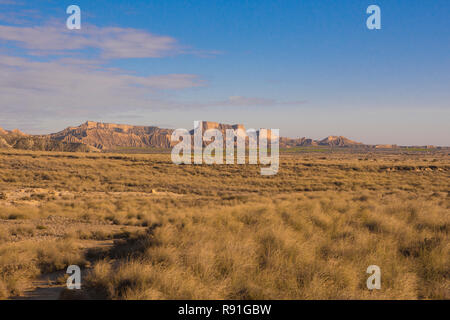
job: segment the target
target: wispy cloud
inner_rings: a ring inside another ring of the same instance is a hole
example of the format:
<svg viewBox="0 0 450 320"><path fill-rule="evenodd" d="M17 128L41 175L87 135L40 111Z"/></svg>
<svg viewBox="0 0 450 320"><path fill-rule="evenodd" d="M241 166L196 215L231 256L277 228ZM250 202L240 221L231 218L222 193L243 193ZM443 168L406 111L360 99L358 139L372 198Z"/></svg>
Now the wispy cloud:
<svg viewBox="0 0 450 320"><path fill-rule="evenodd" d="M177 107L177 103L169 101L167 90L180 90L206 85L196 74L170 74L137 76L123 69L109 67L108 61L116 59L145 58L158 58L182 53L177 41L172 37L154 35L146 31L129 28L105 27L84 24L81 30L67 30L64 26L52 25L29 27L21 27L0 25L0 42L12 44L0 57L0 109L4 116L19 117L35 116L39 118L45 115L49 118L78 114L87 118L107 113L121 113ZM25 49L25 56L11 55L15 48ZM45 56L45 62L36 56Z"/></svg>
<svg viewBox="0 0 450 320"><path fill-rule="evenodd" d="M12 113L18 116L29 113L69 114L73 113L94 114L132 110L141 110L171 107L172 103L165 101L167 97L161 90L168 89L183 89L201 86L205 84L195 75L189 74L173 74L142 77L83 63L79 61L62 60L49 62L38 62L23 58L7 56L0 56L0 110L4 113Z"/></svg>
<svg viewBox="0 0 450 320"><path fill-rule="evenodd" d="M105 27L100 27L84 24L81 30L69 30L63 26L59 25L52 25L33 27L21 27L0 25L0 40L13 42L20 47L29 50L29 53L38 55L57 54L69 54L72 52L87 49L95 49L99 51L101 57L106 59L127 58L156 58L181 53L180 47L175 39L171 37L154 35L145 31L129 28Z"/></svg>
<svg viewBox="0 0 450 320"><path fill-rule="evenodd" d="M186 73L138 76L123 69L109 67L114 59L159 58L182 54L193 54L199 56L211 56L219 53L201 51L181 46L176 39L169 36L155 35L146 31L130 28L105 27L83 24L81 30L68 30L62 25L51 24L31 27L24 27L0 25L0 43L7 43L0 52L0 108L2 116L21 127L21 120L27 127L36 127L35 122L44 119L53 119L82 118L87 119L102 118L106 115L144 114L148 111L174 109L194 109L214 107L231 107L254 106L262 107L300 104L302 101L280 101L273 99L239 96L232 96L227 99L206 102L201 99L187 103L173 99L172 91L204 86L207 84L198 75Z"/></svg>
<svg viewBox="0 0 450 320"><path fill-rule="evenodd" d="M253 97L237 96L230 96L227 100L210 102L209 106L221 106L252 107L256 106L260 107L283 106L292 106L301 105L306 103L306 101L282 101L274 99Z"/></svg>

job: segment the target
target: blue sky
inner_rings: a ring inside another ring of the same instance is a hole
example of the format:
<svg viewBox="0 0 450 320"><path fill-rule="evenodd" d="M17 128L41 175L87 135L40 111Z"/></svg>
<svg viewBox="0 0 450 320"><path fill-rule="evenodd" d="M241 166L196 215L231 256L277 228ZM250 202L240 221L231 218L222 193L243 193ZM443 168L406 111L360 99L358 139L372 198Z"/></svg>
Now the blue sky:
<svg viewBox="0 0 450 320"><path fill-rule="evenodd" d="M449 22L450 2L446 0L333 1L329 0L229 1L38 1L0 0L0 127L11 129L17 127L29 133L49 133L89 120L192 129L193 120L207 120L228 123L242 123L249 127L279 128L281 136L321 138L330 135L342 135L367 143L393 143L405 145L450 145L450 29ZM66 30L66 7L76 3L81 8L82 30ZM366 26L366 7L376 3L381 9L382 30L368 30Z"/></svg>

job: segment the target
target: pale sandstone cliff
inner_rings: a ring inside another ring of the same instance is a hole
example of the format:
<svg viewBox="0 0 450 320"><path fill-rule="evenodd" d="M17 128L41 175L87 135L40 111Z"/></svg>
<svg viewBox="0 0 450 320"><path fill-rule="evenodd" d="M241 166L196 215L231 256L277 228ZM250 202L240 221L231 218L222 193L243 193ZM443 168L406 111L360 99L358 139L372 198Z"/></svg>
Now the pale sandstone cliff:
<svg viewBox="0 0 450 320"><path fill-rule="evenodd" d="M0 148L10 148L43 150L76 151L90 151L111 150L123 148L170 148L178 142L171 142L171 135L174 130L170 129L165 129L154 126L139 126L120 124L93 122L95 121L87 121L79 126L69 127L59 132L47 135L34 136L25 134L16 129L9 131L0 128ZM290 138L280 137L280 147L315 146L348 147L364 146L364 145L341 136L330 136L322 140L314 140L303 137L294 139ZM237 124L231 125L208 121L201 121L202 133L210 129L219 129L225 138L227 128L235 130L240 129L245 133L246 129L243 124ZM272 132L268 130L267 135L269 141L272 136ZM194 135L194 129L189 132ZM257 135L260 136L260 131L257 131ZM204 141L204 145L208 144Z"/></svg>
<svg viewBox="0 0 450 320"><path fill-rule="evenodd" d="M137 126L117 124L103 123L89 121L77 127L70 127L60 132L49 135L51 139L60 141L81 143L92 146L98 149L103 150L113 149L123 147L133 147L137 148L146 147L154 147L167 148L171 147L170 138L173 130L169 129L163 129L152 126Z"/></svg>

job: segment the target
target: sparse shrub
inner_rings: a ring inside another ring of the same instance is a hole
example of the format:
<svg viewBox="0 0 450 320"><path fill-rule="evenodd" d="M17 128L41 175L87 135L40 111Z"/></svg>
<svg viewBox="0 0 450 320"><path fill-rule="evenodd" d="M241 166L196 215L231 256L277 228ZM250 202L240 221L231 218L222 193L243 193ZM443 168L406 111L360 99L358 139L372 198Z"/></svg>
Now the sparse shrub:
<svg viewBox="0 0 450 320"><path fill-rule="evenodd" d="M30 227L17 227L11 230L11 235L18 236L27 236L29 237L34 235L34 229Z"/></svg>

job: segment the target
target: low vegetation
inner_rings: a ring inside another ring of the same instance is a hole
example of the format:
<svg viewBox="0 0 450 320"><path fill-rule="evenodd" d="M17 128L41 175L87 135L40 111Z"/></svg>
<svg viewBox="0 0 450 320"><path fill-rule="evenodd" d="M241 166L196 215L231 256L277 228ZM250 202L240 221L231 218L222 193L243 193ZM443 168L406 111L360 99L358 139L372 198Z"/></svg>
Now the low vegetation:
<svg viewBox="0 0 450 320"><path fill-rule="evenodd" d="M282 155L279 174L268 177L261 176L256 165L173 165L168 154L104 154L39 152L12 150L0 151L0 298L23 294L39 275L65 269L70 264L79 264L86 274L82 285L87 296L111 299L431 299L449 299L449 237L450 215L449 186L450 158L446 152L379 152L363 153L326 149L315 152L304 149ZM368 265L377 265L381 268L382 290L368 290L366 285ZM100 244L110 244L102 249Z"/></svg>

